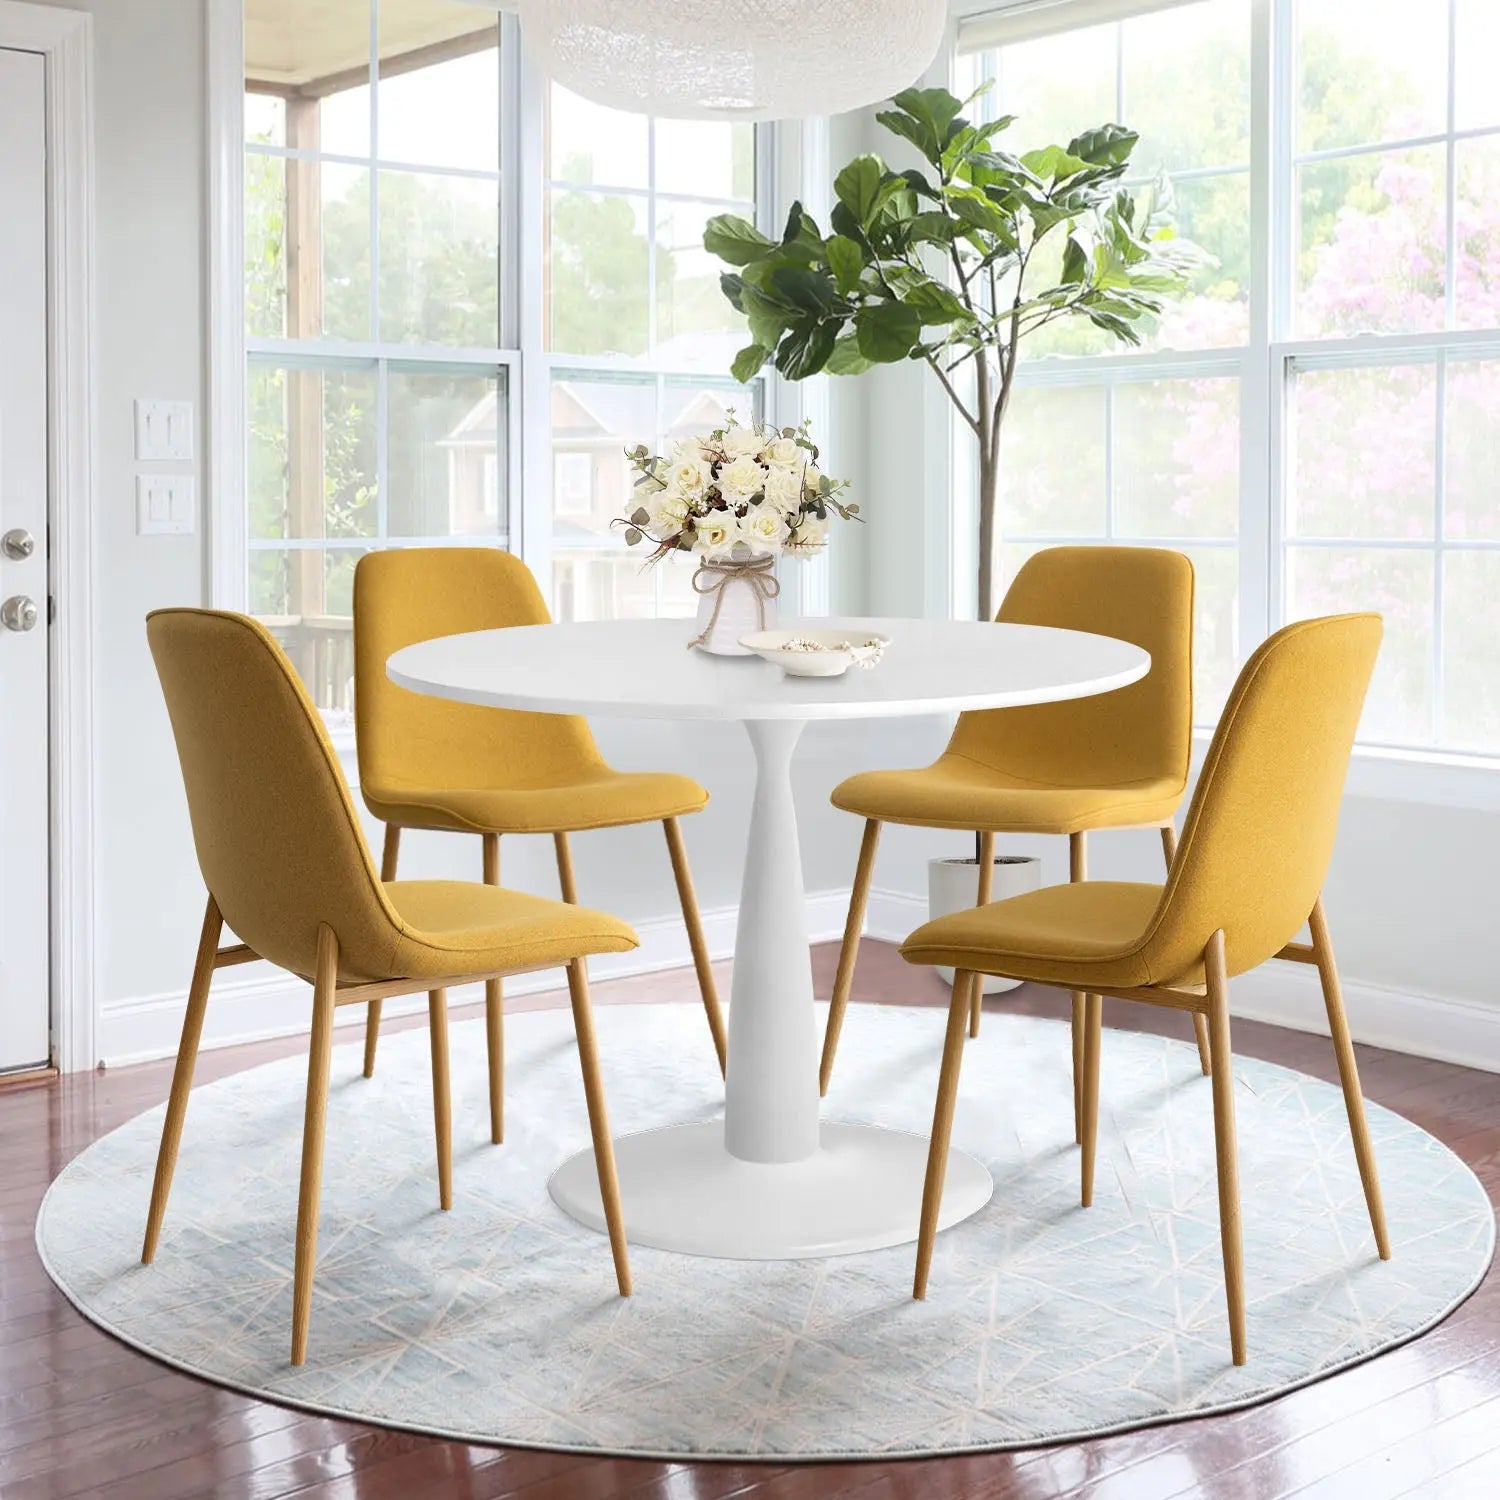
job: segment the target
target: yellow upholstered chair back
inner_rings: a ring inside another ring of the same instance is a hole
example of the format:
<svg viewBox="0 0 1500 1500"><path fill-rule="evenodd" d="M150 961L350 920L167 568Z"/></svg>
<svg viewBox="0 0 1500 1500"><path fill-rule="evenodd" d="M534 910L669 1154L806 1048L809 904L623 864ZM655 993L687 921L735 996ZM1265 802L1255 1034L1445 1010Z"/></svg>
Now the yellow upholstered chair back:
<svg viewBox="0 0 1500 1500"><path fill-rule="evenodd" d="M258 622L241 614L195 609L164 609L148 616L148 638L164 693L182 768L197 855L206 885L229 927L262 957L304 976L314 974L319 925L326 922L340 939L340 972L347 977L389 977L386 965L399 937L398 924L369 855L352 800L320 717L278 644Z"/></svg>
<svg viewBox="0 0 1500 1500"><path fill-rule="evenodd" d="M1191 751L1194 568L1182 553L1163 549L1099 546L1049 548L1030 557L1015 576L998 613L997 620L1085 631L1129 641L1151 653L1152 669L1141 681L1114 692L1052 704L971 712L961 715L948 750L994 769L1052 785L1092 786L1170 777L1185 789Z"/></svg>
<svg viewBox="0 0 1500 1500"><path fill-rule="evenodd" d="M1208 751L1146 949L1148 968L1155 979L1168 984L1195 966L1214 931L1223 929L1230 975L1257 967L1297 935L1320 893L1331 858L1344 782L1357 726L1382 635L1382 619L1373 613L1311 619L1283 628L1259 647L1240 673Z"/></svg>
<svg viewBox="0 0 1500 1500"><path fill-rule="evenodd" d="M548 610L531 572L519 558L492 547L394 549L366 554L357 565L354 582L355 710L361 790L376 800L397 800L399 793L417 788L508 788L553 785L604 764L585 720L574 716L527 713L452 702L412 692L393 683L385 672L389 655L406 646L445 635L550 622Z"/></svg>

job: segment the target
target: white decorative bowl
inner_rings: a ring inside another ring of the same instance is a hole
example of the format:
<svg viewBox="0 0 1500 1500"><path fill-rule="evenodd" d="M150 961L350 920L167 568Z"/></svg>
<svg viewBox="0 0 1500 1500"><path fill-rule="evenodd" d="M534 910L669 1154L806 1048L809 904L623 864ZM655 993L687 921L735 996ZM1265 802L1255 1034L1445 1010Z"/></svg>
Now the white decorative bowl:
<svg viewBox="0 0 1500 1500"><path fill-rule="evenodd" d="M849 632L831 629L781 629L756 632L740 637L740 646L781 667L790 676L824 677L842 675L854 664L874 666L889 641L888 637L873 635L855 638ZM800 647L792 643L810 643Z"/></svg>

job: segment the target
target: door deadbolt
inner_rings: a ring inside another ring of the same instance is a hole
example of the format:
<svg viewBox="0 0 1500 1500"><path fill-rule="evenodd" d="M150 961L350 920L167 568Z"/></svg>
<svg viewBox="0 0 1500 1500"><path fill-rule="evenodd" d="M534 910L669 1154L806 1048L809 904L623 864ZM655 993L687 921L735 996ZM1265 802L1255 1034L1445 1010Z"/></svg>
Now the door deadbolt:
<svg viewBox="0 0 1500 1500"><path fill-rule="evenodd" d="M27 596L18 595L8 598L0 607L0 623L9 630L15 632L27 632L34 628L38 620L38 610L34 600Z"/></svg>
<svg viewBox="0 0 1500 1500"><path fill-rule="evenodd" d="M33 555L35 548L35 540L31 533L23 528L13 528L0 537L0 549L8 559L16 561L26 560Z"/></svg>

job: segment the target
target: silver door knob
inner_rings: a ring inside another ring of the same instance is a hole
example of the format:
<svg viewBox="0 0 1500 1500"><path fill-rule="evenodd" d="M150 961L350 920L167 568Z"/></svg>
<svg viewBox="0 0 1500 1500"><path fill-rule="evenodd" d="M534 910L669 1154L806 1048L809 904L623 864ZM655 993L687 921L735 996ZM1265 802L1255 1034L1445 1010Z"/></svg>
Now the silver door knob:
<svg viewBox="0 0 1500 1500"><path fill-rule="evenodd" d="M0 623L10 630L16 632L27 632L34 628L38 620L38 612L36 604L30 597L18 595L8 598L0 608Z"/></svg>
<svg viewBox="0 0 1500 1500"><path fill-rule="evenodd" d="M13 528L0 537L0 549L8 559L18 561L25 560L31 557L35 549L35 540L31 533L23 528Z"/></svg>

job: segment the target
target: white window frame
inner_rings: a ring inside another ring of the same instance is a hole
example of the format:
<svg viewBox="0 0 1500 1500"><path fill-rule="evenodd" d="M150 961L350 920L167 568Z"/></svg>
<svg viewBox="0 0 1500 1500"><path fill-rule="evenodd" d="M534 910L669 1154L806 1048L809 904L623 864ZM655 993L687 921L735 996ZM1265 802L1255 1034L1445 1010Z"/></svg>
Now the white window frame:
<svg viewBox="0 0 1500 1500"><path fill-rule="evenodd" d="M501 85L500 341L498 349L459 350L372 341L255 339L254 352L454 367L467 364L506 371L508 428L506 533L510 548L528 563L547 594L551 591L552 486L548 387L551 366L617 372L635 367L629 361L549 352L545 346L542 298L525 290L541 287L545 202L542 107L547 82L523 54L517 16L499 16ZM248 596L249 556L245 425L247 340L244 327L243 257L244 65L243 0L208 0L206 75L210 243L206 498L211 564L211 601L219 608L244 609ZM830 194L826 120L757 126L756 165L757 216L763 227L779 229L794 198L820 203ZM810 416L819 431L827 432L826 378L794 384L764 372L764 415L782 425ZM821 558L786 569L783 598L793 613L825 613L829 605L827 560ZM705 371L647 366L660 375L704 376ZM353 738L345 732L336 737L345 751ZM382 545L401 545L404 539L382 539Z"/></svg>
<svg viewBox="0 0 1500 1500"><path fill-rule="evenodd" d="M1375 547L1430 552L1435 558L1433 652L1436 685L1441 669L1442 558L1446 551L1500 548L1500 542L1446 542L1439 525L1430 541L1287 538L1289 409L1295 370L1379 367L1418 355L1437 361L1441 404L1443 370L1451 357L1500 354L1500 330L1443 330L1413 334L1372 334L1349 338L1293 338L1296 162L1446 143L1449 187L1446 290L1452 312L1453 143L1474 136L1496 136L1496 129L1454 130L1453 0L1445 0L1449 30L1448 118L1446 131L1295 155L1295 0L1250 0L1250 328L1244 348L1021 360L1016 386L1091 385L1120 380L1239 371L1241 386L1241 478L1239 524L1239 659L1284 620L1291 546ZM1500 809L1500 754L1359 742L1348 785L1353 794ZM1057 0L1026 4L1031 35L1044 14L1047 32L1063 31L1158 8L1150 3ZM969 545L954 544L949 596L961 600L971 592ZM1443 424L1438 420L1436 505L1443 507ZM999 13L991 0L958 0L960 14ZM962 464L962 433L955 431L951 453Z"/></svg>

